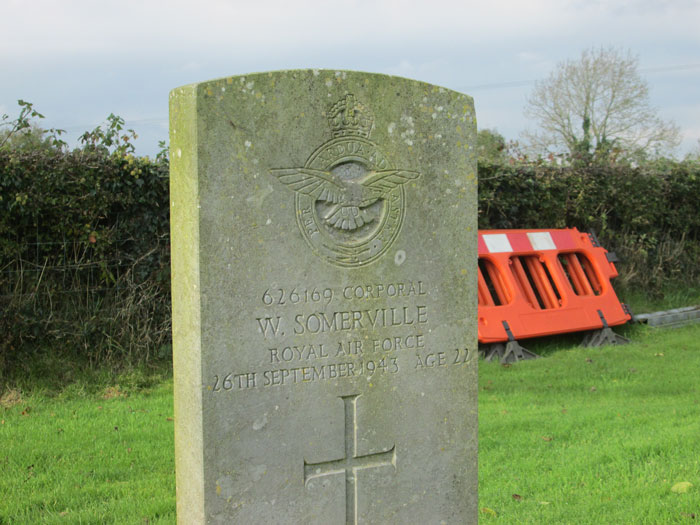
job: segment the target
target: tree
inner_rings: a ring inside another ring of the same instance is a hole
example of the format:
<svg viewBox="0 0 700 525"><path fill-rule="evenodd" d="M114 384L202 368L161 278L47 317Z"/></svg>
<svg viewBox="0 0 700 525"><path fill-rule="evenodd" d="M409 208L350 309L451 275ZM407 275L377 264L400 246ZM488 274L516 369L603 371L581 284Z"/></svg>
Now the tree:
<svg viewBox="0 0 700 525"><path fill-rule="evenodd" d="M133 129L124 130L125 120L119 116L111 114L107 117L107 125L105 129L100 125L93 130L85 133L78 138L86 151L95 151L110 152L110 148L113 148L111 153L117 156L133 155L135 148L133 141L139 137Z"/></svg>
<svg viewBox="0 0 700 525"><path fill-rule="evenodd" d="M700 162L700 139L698 139L696 147L685 156L685 160L691 161Z"/></svg>
<svg viewBox="0 0 700 525"><path fill-rule="evenodd" d="M43 119L44 115L35 110L32 103L19 99L18 104L21 112L15 120L9 120L9 116L5 114L0 117L0 149L23 150L28 150L44 148L50 148L61 149L67 145L59 136L66 132L61 129L42 129L31 119L36 118Z"/></svg>
<svg viewBox="0 0 700 525"><path fill-rule="evenodd" d="M578 60L568 60L559 64L547 79L537 82L527 102L524 114L539 125L539 132L525 134L525 139L532 151L540 154L565 153L575 160L592 161L610 161L617 158L640 159L657 156L672 151L680 142L679 128L672 122L666 122L658 117L656 109L650 105L648 84L638 73L638 57L612 48L586 49Z"/></svg>
<svg viewBox="0 0 700 525"><path fill-rule="evenodd" d="M477 153L479 161L486 161L494 163L504 162L507 157L507 146L504 137L494 129L480 129L477 135Z"/></svg>

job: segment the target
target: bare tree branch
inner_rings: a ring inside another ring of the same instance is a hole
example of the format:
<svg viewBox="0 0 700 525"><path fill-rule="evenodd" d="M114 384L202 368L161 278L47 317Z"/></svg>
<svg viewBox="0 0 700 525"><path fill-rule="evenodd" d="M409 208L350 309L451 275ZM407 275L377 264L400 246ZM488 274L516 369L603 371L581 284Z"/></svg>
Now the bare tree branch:
<svg viewBox="0 0 700 525"><path fill-rule="evenodd" d="M605 160L611 156L631 158L655 156L672 151L680 142L679 128L672 122L665 122L657 116L657 110L650 105L648 84L638 73L638 58L629 52L625 53L613 48L585 50L579 59L566 61L558 65L548 78L537 82L527 102L524 114L540 127L537 132L526 132L523 139L531 151L538 154L559 153L588 156L592 159Z"/></svg>

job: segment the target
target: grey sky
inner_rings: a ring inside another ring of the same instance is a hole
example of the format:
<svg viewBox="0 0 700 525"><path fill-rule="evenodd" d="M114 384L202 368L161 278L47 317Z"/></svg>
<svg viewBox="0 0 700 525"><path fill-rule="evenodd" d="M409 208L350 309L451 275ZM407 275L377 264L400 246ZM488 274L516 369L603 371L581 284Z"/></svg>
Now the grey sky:
<svg viewBox="0 0 700 525"><path fill-rule="evenodd" d="M42 125L68 129L71 139L103 122L108 113L120 114L138 134L137 153L154 155L159 140L167 139L167 91L180 85L224 76L279 69L300 68L350 69L402 75L465 92L475 97L479 127L495 128L511 140L529 125L521 111L534 80L546 77L558 61L577 57L585 47L614 46L639 54L642 73L650 84L652 101L664 119L673 119L681 128L685 139L679 154L697 147L700 136L700 0L558 0L453 2L445 0L414 2L391 0L337 2L312 0L290 2L254 0L141 1L0 0L0 76L0 112L16 115L16 99L30 100L47 117Z"/></svg>

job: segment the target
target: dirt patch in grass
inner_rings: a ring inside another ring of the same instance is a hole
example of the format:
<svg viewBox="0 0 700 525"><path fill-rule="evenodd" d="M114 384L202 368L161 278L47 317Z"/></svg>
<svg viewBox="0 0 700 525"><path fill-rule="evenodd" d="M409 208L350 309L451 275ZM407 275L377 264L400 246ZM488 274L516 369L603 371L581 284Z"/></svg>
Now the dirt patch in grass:
<svg viewBox="0 0 700 525"><path fill-rule="evenodd" d="M4 408L10 408L18 404L22 403L22 399L21 392L16 389L9 389L3 393L0 397L0 406Z"/></svg>
<svg viewBox="0 0 700 525"><path fill-rule="evenodd" d="M129 395L121 390L119 385L114 386L110 386L105 389L102 396L103 399L111 399L115 398L124 397L124 398Z"/></svg>

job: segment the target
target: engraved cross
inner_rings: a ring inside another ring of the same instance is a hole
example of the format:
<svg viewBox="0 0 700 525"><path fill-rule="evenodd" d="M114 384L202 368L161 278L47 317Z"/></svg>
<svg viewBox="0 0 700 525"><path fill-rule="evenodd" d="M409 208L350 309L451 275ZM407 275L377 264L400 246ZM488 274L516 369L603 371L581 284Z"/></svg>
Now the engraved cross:
<svg viewBox="0 0 700 525"><path fill-rule="evenodd" d="M357 426L356 405L359 394L341 397L344 403L344 417L345 451L343 459L314 463L304 462L304 481L305 485L313 478L336 474L345 474L346 525L357 525L358 498L357 481L357 471L364 469L375 468L392 465L396 470L396 449L394 444L388 451L358 456L357 451Z"/></svg>

